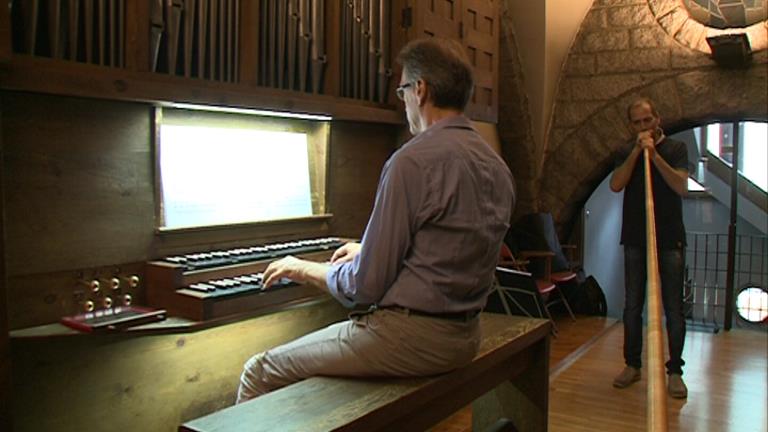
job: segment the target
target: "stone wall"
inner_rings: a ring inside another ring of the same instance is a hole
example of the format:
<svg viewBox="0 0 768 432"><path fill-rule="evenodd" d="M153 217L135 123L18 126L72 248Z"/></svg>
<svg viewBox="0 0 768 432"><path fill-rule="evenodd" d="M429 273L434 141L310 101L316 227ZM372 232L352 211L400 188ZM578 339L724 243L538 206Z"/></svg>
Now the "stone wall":
<svg viewBox="0 0 768 432"><path fill-rule="evenodd" d="M523 204L516 212L551 211L562 232L566 233L591 193L613 168L613 155L630 137L626 124L626 107L636 96L647 96L655 100L665 130L669 133L717 120L754 119L765 121L768 117L768 59L765 48L768 22L761 22L746 29L755 50L752 65L745 70L729 70L718 67L701 44L705 36L723 31L710 29L686 17L687 12L677 0L595 0L582 25L563 68L547 139L543 161L530 160L532 156L519 155L525 146L506 138L515 136L507 129L525 126L525 114L518 118L514 109L501 102L499 125L502 142L505 156L516 156L508 160L517 178ZM501 63L502 100L513 92L503 87L515 85L515 70L506 63ZM526 147L527 155L534 155L533 149ZM540 164L540 173L533 168ZM502 37L502 50L506 41Z"/></svg>
<svg viewBox="0 0 768 432"><path fill-rule="evenodd" d="M507 2L501 2L499 84L499 115L498 128L502 151L502 155L507 162L515 178L517 196L515 215L522 215L536 210L535 173L535 144L530 107L523 85L524 76L516 42L513 24Z"/></svg>

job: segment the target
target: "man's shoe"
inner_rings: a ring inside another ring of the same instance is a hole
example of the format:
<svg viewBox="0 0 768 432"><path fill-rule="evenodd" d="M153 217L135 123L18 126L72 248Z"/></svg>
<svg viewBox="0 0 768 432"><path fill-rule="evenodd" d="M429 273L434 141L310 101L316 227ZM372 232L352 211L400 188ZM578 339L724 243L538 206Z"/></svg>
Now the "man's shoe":
<svg viewBox="0 0 768 432"><path fill-rule="evenodd" d="M668 392L671 397L678 399L683 399L687 398L687 388L680 374L668 374Z"/></svg>
<svg viewBox="0 0 768 432"><path fill-rule="evenodd" d="M619 375L615 378L613 382L613 386L617 388L625 388L641 379L641 374L640 369L635 368L630 366L626 366Z"/></svg>

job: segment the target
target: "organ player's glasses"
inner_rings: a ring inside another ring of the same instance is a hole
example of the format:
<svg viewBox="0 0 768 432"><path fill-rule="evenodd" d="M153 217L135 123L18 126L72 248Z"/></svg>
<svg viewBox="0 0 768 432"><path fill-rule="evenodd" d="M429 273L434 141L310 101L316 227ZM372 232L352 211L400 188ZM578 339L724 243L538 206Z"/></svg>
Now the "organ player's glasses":
<svg viewBox="0 0 768 432"><path fill-rule="evenodd" d="M406 88L410 87L415 83L413 82L408 82L398 86L395 91L396 91L397 96L400 100L404 100L404 93Z"/></svg>

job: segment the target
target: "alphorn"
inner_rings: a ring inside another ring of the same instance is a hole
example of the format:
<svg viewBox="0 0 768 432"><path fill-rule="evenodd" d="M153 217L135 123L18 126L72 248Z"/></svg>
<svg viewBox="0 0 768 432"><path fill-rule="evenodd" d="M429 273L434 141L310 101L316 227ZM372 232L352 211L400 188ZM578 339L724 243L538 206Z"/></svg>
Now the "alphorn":
<svg viewBox="0 0 768 432"><path fill-rule="evenodd" d="M649 150L645 148L644 155L645 195L646 217L646 246L648 317L648 332L647 336L648 344L649 383L647 391L647 430L654 432L667 432L667 420L664 361L664 339L662 331L661 320L662 307L660 278L658 264L655 213L651 176Z"/></svg>

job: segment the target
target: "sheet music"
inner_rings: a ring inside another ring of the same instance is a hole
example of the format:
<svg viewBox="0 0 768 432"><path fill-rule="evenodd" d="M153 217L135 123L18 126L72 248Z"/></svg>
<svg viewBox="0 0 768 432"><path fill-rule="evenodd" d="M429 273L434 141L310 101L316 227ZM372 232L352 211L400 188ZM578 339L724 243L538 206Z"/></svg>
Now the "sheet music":
<svg viewBox="0 0 768 432"><path fill-rule="evenodd" d="M219 127L166 125L161 127L160 164L165 227L170 228L238 223L311 216L312 212L307 136L301 133L253 130Z"/></svg>

